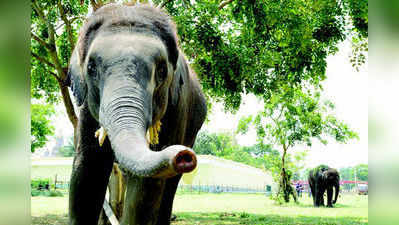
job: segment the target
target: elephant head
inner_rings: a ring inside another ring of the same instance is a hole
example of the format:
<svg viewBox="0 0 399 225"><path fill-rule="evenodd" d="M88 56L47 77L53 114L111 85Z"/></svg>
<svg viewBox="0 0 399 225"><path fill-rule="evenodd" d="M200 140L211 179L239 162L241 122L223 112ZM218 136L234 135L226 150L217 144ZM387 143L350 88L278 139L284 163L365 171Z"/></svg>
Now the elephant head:
<svg viewBox="0 0 399 225"><path fill-rule="evenodd" d="M339 174L337 170L333 168L329 168L327 169L322 171L322 178L326 186L334 187L335 189L335 196L332 203L335 204L337 201L339 193L340 186L339 184L340 178Z"/></svg>
<svg viewBox="0 0 399 225"><path fill-rule="evenodd" d="M149 130L155 139L160 123L169 103L175 101L178 96L175 85L171 85L173 80L179 79L179 74L175 73L179 54L174 25L167 16L153 8L143 6L131 8L114 4L110 4L99 9L91 16L82 29L75 49L71 58L69 73L72 89L78 105L87 104L91 115L98 121L102 132L107 134L116 158L122 168L136 176L145 177L168 178L184 172L191 172L196 166L196 157L193 151L186 147L178 145L170 146L159 152L153 151L149 148L149 141L146 137Z"/></svg>

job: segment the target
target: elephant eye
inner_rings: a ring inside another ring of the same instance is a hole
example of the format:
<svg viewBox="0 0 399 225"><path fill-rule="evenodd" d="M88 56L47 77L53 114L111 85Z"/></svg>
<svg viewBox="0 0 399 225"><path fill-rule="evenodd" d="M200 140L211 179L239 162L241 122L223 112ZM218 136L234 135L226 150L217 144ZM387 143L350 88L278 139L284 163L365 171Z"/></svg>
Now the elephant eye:
<svg viewBox="0 0 399 225"><path fill-rule="evenodd" d="M158 85L164 81L166 79L167 75L167 66L165 61L160 62L157 66L156 71L155 77L156 76L157 85Z"/></svg>
<svg viewBox="0 0 399 225"><path fill-rule="evenodd" d="M91 59L90 59L87 65L87 74L90 76L96 76L97 72L96 74L96 65L95 60Z"/></svg>

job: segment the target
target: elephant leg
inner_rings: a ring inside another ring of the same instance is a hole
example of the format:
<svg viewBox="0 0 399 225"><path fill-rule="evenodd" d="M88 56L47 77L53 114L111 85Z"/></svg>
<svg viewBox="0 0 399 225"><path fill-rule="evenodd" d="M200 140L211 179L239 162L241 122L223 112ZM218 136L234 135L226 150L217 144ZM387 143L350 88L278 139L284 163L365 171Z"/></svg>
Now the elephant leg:
<svg viewBox="0 0 399 225"><path fill-rule="evenodd" d="M314 193L314 204L315 202L314 206L317 207L321 206L320 205L320 197L321 199L320 193L320 189L319 185L315 184Z"/></svg>
<svg viewBox="0 0 399 225"><path fill-rule="evenodd" d="M325 189L324 188L320 190L319 197L320 197L319 200L319 204L317 205L322 206L324 206L324 195Z"/></svg>
<svg viewBox="0 0 399 225"><path fill-rule="evenodd" d="M168 179L167 178L162 201L160 213L159 216L157 225L169 225L170 223L171 216L172 212L173 202L177 188L179 182L182 176L183 175L178 175L176 176Z"/></svg>
<svg viewBox="0 0 399 225"><path fill-rule="evenodd" d="M310 181L309 183L310 189L313 201L313 205L316 206L317 206L316 203L316 191L314 186Z"/></svg>
<svg viewBox="0 0 399 225"><path fill-rule="evenodd" d="M155 225L158 219L158 215L160 212L160 207L162 199L162 196L165 184L165 179L149 178L145 178L128 175L126 177L126 192L124 204L123 213L121 220L121 225Z"/></svg>
<svg viewBox="0 0 399 225"><path fill-rule="evenodd" d="M333 207L332 205L333 189L332 187L328 187L327 190L327 207Z"/></svg>
<svg viewBox="0 0 399 225"><path fill-rule="evenodd" d="M87 106L81 109L77 134L76 153L73 164L73 169L70 182L69 203L69 223L72 225L97 225L102 208L109 177L111 172L114 159L113 153L111 149L110 143L107 138L103 146L100 147L94 135L98 125L96 121L91 116L88 111Z"/></svg>

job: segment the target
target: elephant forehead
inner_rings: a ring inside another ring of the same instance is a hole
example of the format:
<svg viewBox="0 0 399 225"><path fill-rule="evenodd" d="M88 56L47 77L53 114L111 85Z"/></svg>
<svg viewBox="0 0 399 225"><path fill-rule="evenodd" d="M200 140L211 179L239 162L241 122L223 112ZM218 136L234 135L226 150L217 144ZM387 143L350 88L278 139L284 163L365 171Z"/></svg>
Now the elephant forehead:
<svg viewBox="0 0 399 225"><path fill-rule="evenodd" d="M105 59L112 58L116 55L122 56L124 54L132 54L139 57L153 61L162 58L167 59L167 51L162 41L158 38L154 36L142 34L116 33L118 34L110 34L98 35L92 43L89 50L89 55L93 54L101 55Z"/></svg>

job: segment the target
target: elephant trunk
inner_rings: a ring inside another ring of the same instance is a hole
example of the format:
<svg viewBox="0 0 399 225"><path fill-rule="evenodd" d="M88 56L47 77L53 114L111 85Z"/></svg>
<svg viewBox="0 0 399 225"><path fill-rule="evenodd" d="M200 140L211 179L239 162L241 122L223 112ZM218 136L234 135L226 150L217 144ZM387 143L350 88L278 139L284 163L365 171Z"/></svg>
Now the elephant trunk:
<svg viewBox="0 0 399 225"><path fill-rule="evenodd" d="M333 202L334 205L337 201L339 193L340 188L339 181L337 181L334 187L335 187L335 196Z"/></svg>
<svg viewBox="0 0 399 225"><path fill-rule="evenodd" d="M196 166L196 158L195 154L190 148L179 145L173 145L159 152L150 150L148 141L146 139L146 133L148 128L151 123L151 110L152 96L143 87L143 85L137 83L134 79L114 76L111 75L105 82L101 98L99 117L100 123L105 129L111 143L115 156L121 167L135 176L142 177L167 178L174 176L180 173L192 171Z"/></svg>

